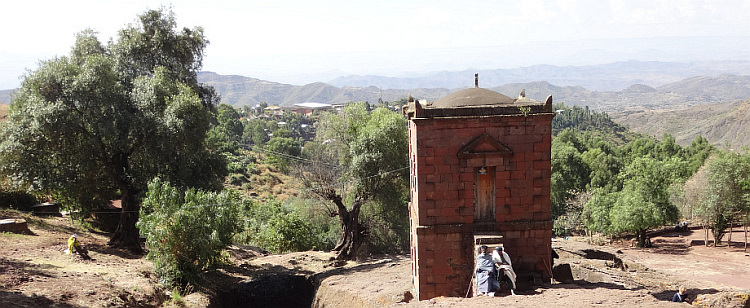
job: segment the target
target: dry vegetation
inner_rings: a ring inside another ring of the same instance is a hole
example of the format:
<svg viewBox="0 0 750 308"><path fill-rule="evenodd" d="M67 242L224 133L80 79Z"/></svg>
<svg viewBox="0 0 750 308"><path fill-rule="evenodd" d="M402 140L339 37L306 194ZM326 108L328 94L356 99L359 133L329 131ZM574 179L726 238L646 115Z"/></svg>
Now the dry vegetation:
<svg viewBox="0 0 750 308"><path fill-rule="evenodd" d="M9 105L4 104L0 102L0 122L4 121L6 118L8 114L9 110Z"/></svg>
<svg viewBox="0 0 750 308"><path fill-rule="evenodd" d="M290 197L298 195L300 184L298 179L290 175L280 172L274 167L268 164L260 163L265 160L262 155L254 152L247 152L246 155L251 155L255 156L258 163L253 164L253 169L245 174L230 174L225 181L224 186L228 188L234 189L253 199L258 199L275 198L282 201Z"/></svg>
<svg viewBox="0 0 750 308"><path fill-rule="evenodd" d="M724 103L668 109L643 110L611 113L612 119L618 123L625 125L636 132L642 133L660 138L666 133L673 135L677 143L684 146L689 145L697 135L701 135L714 145L723 148L726 143L730 144L732 149L738 149L744 146L750 146L750 132L747 128L750 123L750 100Z"/></svg>

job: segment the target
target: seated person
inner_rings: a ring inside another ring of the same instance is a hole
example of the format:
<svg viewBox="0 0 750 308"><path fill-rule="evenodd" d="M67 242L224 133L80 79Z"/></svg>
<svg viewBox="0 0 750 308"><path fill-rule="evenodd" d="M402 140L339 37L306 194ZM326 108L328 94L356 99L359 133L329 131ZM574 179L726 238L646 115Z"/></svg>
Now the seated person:
<svg viewBox="0 0 750 308"><path fill-rule="evenodd" d="M496 247L493 253L493 261L495 265L498 269L498 281L505 281L510 289L512 295L516 295L514 291L516 288L515 282L517 277L512 267L511 259L510 259L509 255L505 252L503 247Z"/></svg>
<svg viewBox="0 0 750 308"><path fill-rule="evenodd" d="M68 250L65 252L69 254L71 253L75 253L79 254L82 258L86 259L90 259L90 258L87 253L87 251L80 243L77 239L77 235L73 234L68 240Z"/></svg>
<svg viewBox="0 0 750 308"><path fill-rule="evenodd" d="M680 286L678 292L674 294L673 299L672 297L672 302L690 302L690 300L686 293L686 289L684 286Z"/></svg>
<svg viewBox="0 0 750 308"><path fill-rule="evenodd" d="M479 249L476 261L476 273L477 295L494 295L494 291L498 289L499 285L496 279L496 272L493 263L492 255L488 251L488 246L482 245Z"/></svg>

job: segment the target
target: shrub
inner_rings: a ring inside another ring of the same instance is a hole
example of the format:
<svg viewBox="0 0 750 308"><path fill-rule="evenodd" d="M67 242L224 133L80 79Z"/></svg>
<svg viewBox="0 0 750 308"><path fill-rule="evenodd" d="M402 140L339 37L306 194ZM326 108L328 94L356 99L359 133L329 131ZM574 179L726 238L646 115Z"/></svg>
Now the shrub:
<svg viewBox="0 0 750 308"><path fill-rule="evenodd" d="M183 286L194 282L201 271L219 264L223 259L221 251L229 245L233 236L239 229L238 209L239 197L234 193L226 190L218 193L190 189L183 193L168 183L157 178L149 183L146 197L143 201L140 214L141 217L137 224L141 234L146 235L147 258L154 261L155 271L163 284Z"/></svg>
<svg viewBox="0 0 750 308"><path fill-rule="evenodd" d="M317 238L313 233L313 227L297 212L283 208L278 200L271 200L265 203L252 205L247 209L246 230L237 237L239 241L263 248L275 253L282 253L292 251L301 251L310 249L318 243Z"/></svg>
<svg viewBox="0 0 750 308"><path fill-rule="evenodd" d="M32 195L24 191L5 191L0 188L0 208L7 208L19 210L24 211L30 211L33 205L39 203L36 198Z"/></svg>

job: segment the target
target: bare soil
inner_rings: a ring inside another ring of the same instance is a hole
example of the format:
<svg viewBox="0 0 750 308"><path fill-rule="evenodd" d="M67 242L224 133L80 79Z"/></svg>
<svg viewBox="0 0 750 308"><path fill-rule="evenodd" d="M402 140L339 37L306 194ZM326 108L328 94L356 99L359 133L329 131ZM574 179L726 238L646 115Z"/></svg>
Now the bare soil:
<svg viewBox="0 0 750 308"><path fill-rule="evenodd" d="M109 238L107 234L88 232L74 226L68 218L58 217L43 218L23 215L28 222L31 233L26 235L3 233L0 239L0 307L118 307L147 305L166 297L156 285L155 279L151 273L152 264L141 256L108 247L107 243ZM89 251L92 260L83 260L80 256L65 254L67 247L67 240L74 232Z"/></svg>
<svg viewBox="0 0 750 308"><path fill-rule="evenodd" d="M411 299L411 263L408 256L380 256L357 262L336 263L330 253L313 251L268 256L251 247L232 247L228 250L230 265L205 274L202 283L192 294L184 296L178 301L171 301L171 292L160 287L153 273L153 264L142 256L107 247L108 233L87 232L64 217L43 218L21 215L27 219L32 234L24 235L4 233L0 236L0 307L162 307L167 306L218 307L216 297L238 282L274 272L290 272L309 276L318 289L314 305L329 307L402 307L470 307L507 304L516 307L679 307L688 305L668 302L678 286L685 285L691 297L727 290L750 290L750 253L743 251L744 233L735 230L732 245L709 247L703 246L704 231L698 230L682 233L669 232L652 237L653 247L644 249L632 248L627 240L593 246L588 238L555 239L552 246L561 254L556 264L567 263L574 267L575 283L549 283L532 290L519 291L517 296L461 298L438 298L427 301ZM77 233L82 243L89 249L92 260L86 261L77 256L65 254L66 240L73 233ZM19 217L17 213L0 211L1 218ZM616 256L611 260L585 254L594 250L600 256Z"/></svg>

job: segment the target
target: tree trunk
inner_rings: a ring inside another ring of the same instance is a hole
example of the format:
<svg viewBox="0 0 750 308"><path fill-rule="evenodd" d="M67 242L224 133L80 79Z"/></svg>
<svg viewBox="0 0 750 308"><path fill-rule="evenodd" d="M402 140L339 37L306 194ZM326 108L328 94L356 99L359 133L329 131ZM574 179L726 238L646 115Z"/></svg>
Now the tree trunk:
<svg viewBox="0 0 750 308"><path fill-rule="evenodd" d="M337 252L336 260L351 260L356 258L356 254L364 239L364 229L358 219L361 207L364 201L358 198L353 202L351 210L347 209L342 200L342 197L332 190L326 193L326 199L331 200L337 206L341 227L341 235L339 240L333 251Z"/></svg>
<svg viewBox="0 0 750 308"><path fill-rule="evenodd" d="M703 225L704 233L704 243L707 248L709 246L708 241L708 230L709 230L707 225Z"/></svg>
<svg viewBox="0 0 750 308"><path fill-rule="evenodd" d="M745 225L744 226L744 234L745 238L744 245L744 250L745 252L747 251L748 241L747 237L748 238L747 234L748 232L748 228L747 224Z"/></svg>
<svg viewBox="0 0 750 308"><path fill-rule="evenodd" d="M109 241L109 245L116 247L125 248L135 253L143 253L143 250L140 244L140 239L139 232L136 226L139 216L139 211L140 205L137 199L137 194L131 189L126 188L121 190L122 194L122 209L118 226L116 230Z"/></svg>
<svg viewBox="0 0 750 308"><path fill-rule="evenodd" d="M646 230L644 229L637 231L637 233L638 247L642 248L646 247Z"/></svg>
<svg viewBox="0 0 750 308"><path fill-rule="evenodd" d="M340 211L341 236L337 244L333 250L334 251L338 252L337 257L338 260L351 260L356 258L356 254L364 239L364 229L358 221L358 216L359 208L355 212L354 210L342 213Z"/></svg>
<svg viewBox="0 0 750 308"><path fill-rule="evenodd" d="M119 223L116 230L109 241L109 245L121 248L126 248L132 252L137 253L144 253L140 243L140 239L139 232L136 226L139 217L140 201L138 198L138 190L134 188L129 175L129 168L128 155L124 153L120 153L113 157L114 172L116 177L121 194L121 202L122 208Z"/></svg>

